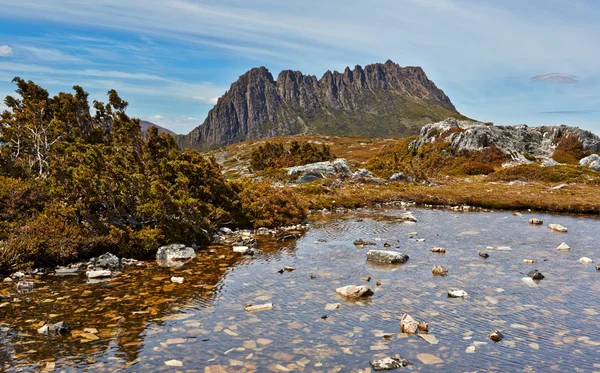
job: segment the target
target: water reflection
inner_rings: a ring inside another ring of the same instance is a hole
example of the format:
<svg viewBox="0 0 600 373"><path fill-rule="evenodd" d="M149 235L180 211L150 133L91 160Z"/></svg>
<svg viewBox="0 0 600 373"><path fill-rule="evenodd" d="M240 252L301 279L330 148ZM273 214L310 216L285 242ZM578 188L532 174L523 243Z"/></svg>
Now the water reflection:
<svg viewBox="0 0 600 373"><path fill-rule="evenodd" d="M527 221L533 215L515 216L509 213L460 213L415 209L417 224L401 223L394 219L402 211L368 211L314 220L314 228L300 240L287 242L261 241L262 254L249 259L224 248L212 248L188 265L176 270L159 268L151 264L148 268L129 270L108 283L87 285L82 278L42 277L32 294L17 295L13 285L3 284L0 294L12 293L7 304L0 309L1 360L8 371L38 371L51 361L57 372L67 367L75 371L175 371L223 372L284 371L363 371L374 357L399 354L415 364L407 369L419 371L591 371L600 369L600 344L598 294L600 287L595 267L577 262L583 255L599 261L597 241L600 237L598 219L567 216L534 215L548 223L557 223L569 227L569 234L553 232L545 226L530 226ZM396 266L376 266L365 261L367 248L356 248L352 242L357 238L373 241L383 250L384 244L411 256L407 264ZM398 321L404 312L428 323L437 345L420 338L399 333ZM370 300L346 301L334 293L337 286L369 284L376 293ZM75 331L69 337L47 338L37 335L36 329L45 321L67 321ZM547 277L532 288L521 280L534 267ZM245 313L245 304L257 304L273 302L274 310L255 313ZM447 299L446 291L451 288L465 289L470 297L466 299ZM431 270L434 264L445 266L450 271L447 277L432 277ZM90 341L77 334L85 328L96 328L98 339ZM486 337L494 329L501 329L506 339L495 344ZM573 250L561 253L555 248L564 240ZM340 310L324 310L327 303L342 303ZM169 280L173 275L186 278L184 284L174 284ZM445 247L447 254L431 253L430 247ZM164 364L174 359L183 365L178 369ZM485 250L491 257L483 260L476 251ZM296 267L294 272L277 272L285 266ZM536 265L525 265L522 259L535 259Z"/></svg>

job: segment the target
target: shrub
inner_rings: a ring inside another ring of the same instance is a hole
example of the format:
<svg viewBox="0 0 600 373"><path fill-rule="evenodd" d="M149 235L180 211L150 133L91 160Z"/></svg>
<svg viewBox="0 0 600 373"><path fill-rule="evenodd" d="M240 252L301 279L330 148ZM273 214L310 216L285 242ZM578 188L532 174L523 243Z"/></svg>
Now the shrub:
<svg viewBox="0 0 600 373"><path fill-rule="evenodd" d="M527 152L526 152L524 153L523 154L524 158L528 160L528 161L535 162L537 161L536 157Z"/></svg>
<svg viewBox="0 0 600 373"><path fill-rule="evenodd" d="M552 156L554 160L560 163L573 164L578 164L579 160L589 154L583 150L583 144L577 136L571 135L564 135L558 142L555 150Z"/></svg>
<svg viewBox="0 0 600 373"><path fill-rule="evenodd" d="M332 154L329 146L324 144L319 147L317 145L307 142L301 144L296 141L292 141L288 149L281 143L272 143L267 141L265 144L254 149L251 154L250 164L253 169L261 171L269 169L289 167L308 164L318 162L327 161L335 159L335 155Z"/></svg>
<svg viewBox="0 0 600 373"><path fill-rule="evenodd" d="M480 162L473 161L469 161L462 164L462 171L467 175L487 175L494 172L494 167L489 164Z"/></svg>

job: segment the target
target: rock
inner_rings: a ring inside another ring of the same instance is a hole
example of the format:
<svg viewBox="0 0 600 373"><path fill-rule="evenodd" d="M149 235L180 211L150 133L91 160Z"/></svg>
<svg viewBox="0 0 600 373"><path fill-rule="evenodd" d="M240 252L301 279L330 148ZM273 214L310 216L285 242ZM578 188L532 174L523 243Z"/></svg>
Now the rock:
<svg viewBox="0 0 600 373"><path fill-rule="evenodd" d="M405 175L401 172L397 173L394 173L391 177L390 175L389 181L394 182L398 182L402 181L406 179Z"/></svg>
<svg viewBox="0 0 600 373"><path fill-rule="evenodd" d="M531 218L529 221L530 224L533 225L543 225L543 221L535 218Z"/></svg>
<svg viewBox="0 0 600 373"><path fill-rule="evenodd" d="M535 264L536 262L535 260L525 259L523 261L524 264Z"/></svg>
<svg viewBox="0 0 600 373"><path fill-rule="evenodd" d="M325 305L325 310L334 310L339 309L343 306L339 303L329 303Z"/></svg>
<svg viewBox="0 0 600 373"><path fill-rule="evenodd" d="M182 244L172 244L163 246L158 249L156 255L156 259L159 266L164 267L172 267L176 268L180 267L191 260L196 257L195 250Z"/></svg>
<svg viewBox="0 0 600 373"><path fill-rule="evenodd" d="M34 288L35 284L35 283L27 281L20 281L16 284L16 288L19 290L31 290Z"/></svg>
<svg viewBox="0 0 600 373"><path fill-rule="evenodd" d="M106 253L96 258L93 262L93 264L95 268L107 269L116 269L120 268L120 262L119 258L114 255L110 253Z"/></svg>
<svg viewBox="0 0 600 373"><path fill-rule="evenodd" d="M104 278L111 277L112 275L112 271L108 270L92 270L86 272L86 276L91 279L98 278Z"/></svg>
<svg viewBox="0 0 600 373"><path fill-rule="evenodd" d="M436 253L446 253L446 249L444 248L438 247L434 247L430 249L431 252Z"/></svg>
<svg viewBox="0 0 600 373"><path fill-rule="evenodd" d="M527 275L534 280L540 280L544 279L545 276L537 270L530 270Z"/></svg>
<svg viewBox="0 0 600 373"><path fill-rule="evenodd" d="M403 314L400 321L400 329L402 333L413 334L417 333L420 324L409 315L407 314Z"/></svg>
<svg viewBox="0 0 600 373"><path fill-rule="evenodd" d="M435 345L439 343L439 342L435 336L431 334L418 334L418 336L426 341L430 344Z"/></svg>
<svg viewBox="0 0 600 373"><path fill-rule="evenodd" d="M19 271L18 271L14 273L10 276L14 279L20 279L26 277L26 276L23 272Z"/></svg>
<svg viewBox="0 0 600 373"><path fill-rule="evenodd" d="M557 248L557 250L562 251L567 251L571 249L571 247L564 242L560 244Z"/></svg>
<svg viewBox="0 0 600 373"><path fill-rule="evenodd" d="M183 363L181 361L173 359L174 360L165 361L164 364L168 366L177 367L182 367L183 365Z"/></svg>
<svg viewBox="0 0 600 373"><path fill-rule="evenodd" d="M595 170L596 171L600 171L600 155L596 154L592 154L592 155L582 158L578 163L582 166L586 166Z"/></svg>
<svg viewBox="0 0 600 373"><path fill-rule="evenodd" d="M432 274L435 276L446 276L448 273L448 271L446 267L434 265L433 269L432 270Z"/></svg>
<svg viewBox="0 0 600 373"><path fill-rule="evenodd" d="M536 287L538 286L534 280L529 277L523 277L522 280L524 283L530 287Z"/></svg>
<svg viewBox="0 0 600 373"><path fill-rule="evenodd" d="M8 277L7 277L3 279L3 282L13 282L12 278Z"/></svg>
<svg viewBox="0 0 600 373"><path fill-rule="evenodd" d="M367 286L363 286L350 285L342 287L336 289L336 293L345 297L350 298L355 298L368 297L374 294L372 290Z"/></svg>
<svg viewBox="0 0 600 373"><path fill-rule="evenodd" d="M423 238L419 239L416 239L416 242L420 243L425 242L425 239Z"/></svg>
<svg viewBox="0 0 600 373"><path fill-rule="evenodd" d="M67 276L80 274L78 273L81 272L81 268L78 266L74 267L57 267L55 270L55 275L58 276Z"/></svg>
<svg viewBox="0 0 600 373"><path fill-rule="evenodd" d="M422 363L426 365L441 364L443 363L443 360L436 356L431 354L423 353L421 353L416 355L417 359L419 359Z"/></svg>
<svg viewBox="0 0 600 373"><path fill-rule="evenodd" d="M372 277L369 276L361 278L361 280L368 282L370 282L371 278Z"/></svg>
<svg viewBox="0 0 600 373"><path fill-rule="evenodd" d="M419 322L418 325L419 330L424 332L428 332L428 323L424 322Z"/></svg>
<svg viewBox="0 0 600 373"><path fill-rule="evenodd" d="M352 177L352 173L345 159L337 159L333 161L320 162L287 168L288 175L292 176L301 175L309 173L322 175L322 177L339 176L337 177L345 178Z"/></svg>
<svg viewBox="0 0 600 373"><path fill-rule="evenodd" d="M568 186L568 184L561 184L550 188L550 190L559 190L564 188Z"/></svg>
<svg viewBox="0 0 600 373"><path fill-rule="evenodd" d="M369 178L373 176L372 172L368 170L363 168L358 170L353 174L353 178Z"/></svg>
<svg viewBox="0 0 600 373"><path fill-rule="evenodd" d="M472 346L468 346L465 351L467 353L474 353L475 351L475 346L471 345Z"/></svg>
<svg viewBox="0 0 600 373"><path fill-rule="evenodd" d="M401 253L392 251L376 250L369 250L367 254L367 260L370 261L391 264L405 263L409 258L406 254Z"/></svg>
<svg viewBox="0 0 600 373"><path fill-rule="evenodd" d="M255 254L256 250L247 246L234 246L233 245L232 250L237 253L241 253L243 255L252 256Z"/></svg>
<svg viewBox="0 0 600 373"><path fill-rule="evenodd" d="M376 244L376 243L368 241L365 241L360 238L358 238L352 243L356 246L362 247L365 246L375 246Z"/></svg>
<svg viewBox="0 0 600 373"><path fill-rule="evenodd" d="M478 254L479 256L483 258L489 258L489 254L480 250L479 249Z"/></svg>
<svg viewBox="0 0 600 373"><path fill-rule="evenodd" d="M407 212L402 214L394 217L396 218L394 219L401 221L412 222L416 223L418 221L412 212Z"/></svg>
<svg viewBox="0 0 600 373"><path fill-rule="evenodd" d="M550 167L560 165L560 163L550 158L545 160L541 163L541 167Z"/></svg>
<svg viewBox="0 0 600 373"><path fill-rule="evenodd" d="M497 342L501 341L503 338L504 337L502 333L498 330L493 330L489 335L489 337L492 341Z"/></svg>
<svg viewBox="0 0 600 373"><path fill-rule="evenodd" d="M317 172L307 172L299 176L296 180L296 184L306 184L320 179L324 179L326 178L324 174Z"/></svg>
<svg viewBox="0 0 600 373"><path fill-rule="evenodd" d="M182 284L184 281L184 277L171 277L171 282L176 283Z"/></svg>
<svg viewBox="0 0 600 373"><path fill-rule="evenodd" d="M391 247L393 243L391 242L385 242L383 246L386 248L387 248Z"/></svg>
<svg viewBox="0 0 600 373"><path fill-rule="evenodd" d="M388 357L381 359L376 360L372 360L369 362L374 371L387 371L396 369L408 366L412 364L411 362L403 358L399 355L393 355L395 356Z"/></svg>
<svg viewBox="0 0 600 373"><path fill-rule="evenodd" d="M586 257L583 257L579 259L580 262L584 264L590 264L594 261L590 258Z"/></svg>
<svg viewBox="0 0 600 373"><path fill-rule="evenodd" d="M407 234L408 238L412 238L418 235L418 232L411 232Z"/></svg>
<svg viewBox="0 0 600 373"><path fill-rule="evenodd" d="M54 335L67 334L69 331L69 325L63 322L59 322L52 325L47 324L41 327L37 330L39 334L48 335Z"/></svg>
<svg viewBox="0 0 600 373"><path fill-rule="evenodd" d="M256 312L261 311L272 310L273 308L273 304L271 303L267 303L265 304L250 306L248 306L244 309L248 312Z"/></svg>
<svg viewBox="0 0 600 373"><path fill-rule="evenodd" d="M548 227L549 228L557 232L561 232L565 233L568 232L568 229L565 227L559 224L549 224Z"/></svg>
<svg viewBox="0 0 600 373"><path fill-rule="evenodd" d="M451 298L467 298L468 296L467 292L463 290L449 290L448 293L448 297Z"/></svg>
<svg viewBox="0 0 600 373"><path fill-rule="evenodd" d="M222 227L218 230L221 232L227 235L230 235L234 233L230 228L226 227Z"/></svg>
<svg viewBox="0 0 600 373"><path fill-rule="evenodd" d="M595 266L596 270L600 271L600 264L598 264L597 266L596 264L596 268Z"/></svg>

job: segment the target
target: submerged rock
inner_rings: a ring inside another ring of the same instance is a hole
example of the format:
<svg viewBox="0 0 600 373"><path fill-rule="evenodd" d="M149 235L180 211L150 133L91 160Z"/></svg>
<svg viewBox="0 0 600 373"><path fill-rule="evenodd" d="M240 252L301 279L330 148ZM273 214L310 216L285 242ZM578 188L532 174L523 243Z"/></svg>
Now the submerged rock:
<svg viewBox="0 0 600 373"><path fill-rule="evenodd" d="M374 371L387 371L396 369L408 366L413 364L408 360L403 358L399 355L393 355L395 356L388 357L381 359L376 360L372 360L369 362Z"/></svg>
<svg viewBox="0 0 600 373"><path fill-rule="evenodd" d="M543 221L536 218L531 218L529 221L530 224L533 225L543 225Z"/></svg>
<svg viewBox="0 0 600 373"><path fill-rule="evenodd" d="M248 306L244 309L248 312L256 312L269 310L273 309L273 304L271 303L265 303L267 304L256 305L250 306Z"/></svg>
<svg viewBox="0 0 600 373"><path fill-rule="evenodd" d="M489 337L492 341L497 342L501 341L503 338L504 337L502 333L498 330L493 330L489 335Z"/></svg>
<svg viewBox="0 0 600 373"><path fill-rule="evenodd" d="M405 263L409 259L408 255L399 252L380 250L369 250L367 254L367 260L370 261L391 264L396 264Z"/></svg>
<svg viewBox="0 0 600 373"><path fill-rule="evenodd" d="M325 310L334 310L339 309L343 306L339 303L329 303L325 305Z"/></svg>
<svg viewBox="0 0 600 373"><path fill-rule="evenodd" d="M448 293L448 297L453 298L467 298L468 296L467 292L463 290L449 290Z"/></svg>
<svg viewBox="0 0 600 373"><path fill-rule="evenodd" d="M352 243L356 246L362 247L365 246L375 246L376 244L376 243L369 241L364 241L363 239L359 238Z"/></svg>
<svg viewBox="0 0 600 373"><path fill-rule="evenodd" d="M478 254L479 256L483 258L489 258L489 254L480 250L479 249Z"/></svg>
<svg viewBox="0 0 600 373"><path fill-rule="evenodd" d="M171 282L176 283L182 284L184 281L185 280L184 277L171 277Z"/></svg>
<svg viewBox="0 0 600 373"><path fill-rule="evenodd" d="M350 285L342 287L336 289L336 293L345 297L350 298L355 298L368 297L374 294L372 290L367 286L363 286Z"/></svg>
<svg viewBox="0 0 600 373"><path fill-rule="evenodd" d="M416 223L417 221L417 219L411 211L404 213L395 217L396 219L397 220Z"/></svg>
<svg viewBox="0 0 600 373"><path fill-rule="evenodd" d="M436 253L446 253L446 249L444 248L438 247L434 247L430 249L431 252Z"/></svg>
<svg viewBox="0 0 600 373"><path fill-rule="evenodd" d="M537 270L532 270L528 272L528 276L534 280L541 280L545 278L545 276Z"/></svg>
<svg viewBox="0 0 600 373"><path fill-rule="evenodd" d="M442 266L440 266L434 265L433 269L432 270L432 274L435 276L446 276L448 273L448 269Z"/></svg>
<svg viewBox="0 0 600 373"><path fill-rule="evenodd" d="M535 264L536 262L535 260L525 259L523 261L524 264Z"/></svg>
<svg viewBox="0 0 600 373"><path fill-rule="evenodd" d="M553 230L557 232L567 233L568 231L569 230L565 227L559 224L550 224L549 223L548 228Z"/></svg>
<svg viewBox="0 0 600 373"><path fill-rule="evenodd" d="M174 267L176 268L181 266L195 258L196 256L195 250L182 244L170 244L159 248L156 254L156 259L159 266L164 267Z"/></svg>
<svg viewBox="0 0 600 373"><path fill-rule="evenodd" d="M557 250L562 251L567 251L571 249L571 247L564 242L560 244L557 248Z"/></svg>
<svg viewBox="0 0 600 373"><path fill-rule="evenodd" d="M590 258L586 257L583 257L579 259L580 262L584 264L590 264L594 261Z"/></svg>

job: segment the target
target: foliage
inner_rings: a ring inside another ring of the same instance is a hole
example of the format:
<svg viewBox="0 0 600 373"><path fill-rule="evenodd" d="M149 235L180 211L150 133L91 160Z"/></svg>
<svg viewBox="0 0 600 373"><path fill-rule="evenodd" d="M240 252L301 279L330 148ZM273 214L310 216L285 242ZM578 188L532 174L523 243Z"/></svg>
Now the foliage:
<svg viewBox="0 0 600 373"><path fill-rule="evenodd" d="M563 165L548 167L542 167L538 164L527 164L504 168L495 172L494 174L489 176L489 179L493 181L505 181L509 182L518 180L523 181L538 181L556 183L583 183L600 184L600 176L597 172L587 169L578 167L574 165Z"/></svg>
<svg viewBox="0 0 600 373"><path fill-rule="evenodd" d="M140 120L131 118L125 112L128 105L114 90L108 92L108 103L94 102L95 116L91 115L86 93L79 87L74 87L75 93L61 93L51 98L47 91L32 83L15 77L19 98L7 97L4 104L10 109L1 114L0 126L0 272L14 268L60 264L109 251L124 256L143 258L152 255L160 244L175 243L201 246L208 243L211 232L222 225L252 227L258 225L274 225L302 219L307 215L288 193L266 190L264 186L243 188L228 181L215 161L194 151L179 151L173 138L166 134L159 134L156 128L149 129L147 137L141 136ZM313 148L297 145L301 157L314 156ZM318 155L323 156L328 149L324 148Z"/></svg>
<svg viewBox="0 0 600 373"><path fill-rule="evenodd" d="M536 157L531 154L527 152L524 152L523 154L524 158L528 160L528 161L535 162L537 161Z"/></svg>
<svg viewBox="0 0 600 373"><path fill-rule="evenodd" d="M265 144L258 147L252 151L250 163L253 170L263 170L289 167L308 164L318 162L327 161L335 159L335 155L333 155L329 146L324 144L319 148L317 145L307 142L301 144L296 141L292 141L290 146L287 148L281 143L272 143L267 141Z"/></svg>
<svg viewBox="0 0 600 373"><path fill-rule="evenodd" d="M461 167L464 174L469 175L487 175L495 171L494 167L487 163L480 162L476 161L469 161L464 163L463 163Z"/></svg>
<svg viewBox="0 0 600 373"><path fill-rule="evenodd" d="M573 164L578 164L579 160L590 154L583 150L583 144L577 136L572 136L566 135L561 138L558 142L555 150L552 156L554 160L560 163Z"/></svg>

